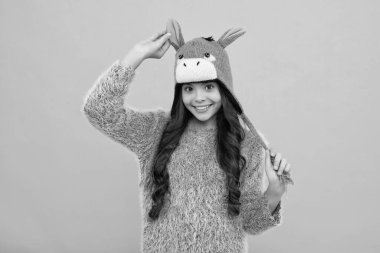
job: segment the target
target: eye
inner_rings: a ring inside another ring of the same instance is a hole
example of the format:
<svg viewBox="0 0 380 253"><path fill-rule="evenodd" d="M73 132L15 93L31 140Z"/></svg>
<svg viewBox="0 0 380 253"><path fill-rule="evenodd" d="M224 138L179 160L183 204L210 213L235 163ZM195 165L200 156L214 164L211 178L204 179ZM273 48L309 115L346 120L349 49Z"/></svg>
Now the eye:
<svg viewBox="0 0 380 253"><path fill-rule="evenodd" d="M190 86L184 86L183 90L186 92L188 92L192 90L192 87Z"/></svg>
<svg viewBox="0 0 380 253"><path fill-rule="evenodd" d="M203 55L205 55L205 57L209 58L210 57L210 53L207 52Z"/></svg>
<svg viewBox="0 0 380 253"><path fill-rule="evenodd" d="M183 57L182 53L181 55L178 56L179 59L182 59Z"/></svg>
<svg viewBox="0 0 380 253"><path fill-rule="evenodd" d="M207 89L211 89L215 87L213 84L208 84L205 86Z"/></svg>

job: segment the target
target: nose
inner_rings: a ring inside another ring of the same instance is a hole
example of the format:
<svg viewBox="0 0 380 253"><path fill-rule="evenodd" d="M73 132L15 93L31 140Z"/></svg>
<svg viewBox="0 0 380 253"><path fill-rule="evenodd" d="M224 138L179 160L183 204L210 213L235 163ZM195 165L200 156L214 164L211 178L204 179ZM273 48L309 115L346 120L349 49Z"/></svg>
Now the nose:
<svg viewBox="0 0 380 253"><path fill-rule="evenodd" d="M202 89L196 89L196 94L195 101L197 102L201 102L205 101L204 92L203 93Z"/></svg>
<svg viewBox="0 0 380 253"><path fill-rule="evenodd" d="M197 63L194 62L194 65L195 63L197 67L200 63L200 61L195 62ZM184 67L187 67L187 65L185 61L183 64ZM189 62L188 63L189 65Z"/></svg>

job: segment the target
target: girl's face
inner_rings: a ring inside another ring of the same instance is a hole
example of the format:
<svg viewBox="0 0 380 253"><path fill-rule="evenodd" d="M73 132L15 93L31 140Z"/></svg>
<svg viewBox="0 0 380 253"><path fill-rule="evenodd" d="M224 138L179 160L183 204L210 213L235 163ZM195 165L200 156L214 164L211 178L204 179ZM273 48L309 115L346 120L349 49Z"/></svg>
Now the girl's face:
<svg viewBox="0 0 380 253"><path fill-rule="evenodd" d="M182 100L185 106L194 116L201 123L209 126L215 123L216 114L222 105L221 101L221 97L218 84L214 81L209 81L202 83L197 82L184 84L182 87Z"/></svg>

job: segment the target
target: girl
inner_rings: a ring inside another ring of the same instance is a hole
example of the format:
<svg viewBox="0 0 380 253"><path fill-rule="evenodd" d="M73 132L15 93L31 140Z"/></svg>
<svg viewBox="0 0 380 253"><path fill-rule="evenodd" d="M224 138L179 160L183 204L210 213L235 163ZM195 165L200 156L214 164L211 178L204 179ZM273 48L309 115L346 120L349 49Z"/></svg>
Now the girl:
<svg viewBox="0 0 380 253"><path fill-rule="evenodd" d="M281 199L288 183L292 183L290 176L290 165L280 154L269 151L268 145L243 113L241 106L233 93L231 72L225 47L245 33L238 29L229 29L217 42L211 37L197 38L185 43L179 24L173 20L169 20L167 29L135 45L132 49L121 61L117 60L98 79L86 97L83 111L92 125L136 154L140 163L140 180L142 208L142 252L220 252L239 253L248 251L247 234L255 235L281 223ZM152 58L160 59L166 52L171 44L176 51L175 76L176 83L174 99L170 113L160 108L153 111L139 111L125 105L124 100L137 68L145 59Z"/></svg>

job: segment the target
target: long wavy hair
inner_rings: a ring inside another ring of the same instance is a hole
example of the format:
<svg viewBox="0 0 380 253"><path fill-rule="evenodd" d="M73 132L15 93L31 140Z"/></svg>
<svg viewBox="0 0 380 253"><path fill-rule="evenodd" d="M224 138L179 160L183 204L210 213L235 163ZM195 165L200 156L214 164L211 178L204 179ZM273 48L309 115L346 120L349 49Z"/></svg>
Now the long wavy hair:
<svg viewBox="0 0 380 253"><path fill-rule="evenodd" d="M241 194L239 181L241 172L246 166L246 160L240 153L240 145L245 137L244 130L241 125L238 117L242 112L241 107L232 95L220 81L216 79L221 97L222 106L217 113L216 119L217 129L217 151L216 149L217 159L220 167L226 174L226 186L228 190L228 214L234 216L238 216L240 212L240 204L239 199ZM184 105L182 99L182 84L176 84L174 99L171 110L171 117L164 130L156 153L153 167L151 171L151 176L153 188L153 192L151 196L153 203L148 216L153 220L157 219L164 205L165 194L170 193L169 186L169 176L167 168L167 164L172 154L178 145L181 137L189 121L193 115Z"/></svg>

